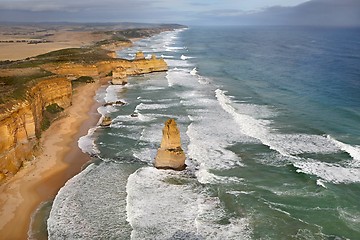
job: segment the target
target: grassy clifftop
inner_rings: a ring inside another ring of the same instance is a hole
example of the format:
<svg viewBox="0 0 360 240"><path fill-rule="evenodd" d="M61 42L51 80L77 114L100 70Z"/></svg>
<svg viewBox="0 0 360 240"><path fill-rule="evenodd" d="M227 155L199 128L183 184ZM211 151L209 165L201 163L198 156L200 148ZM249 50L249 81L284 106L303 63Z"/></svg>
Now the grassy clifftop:
<svg viewBox="0 0 360 240"><path fill-rule="evenodd" d="M50 52L22 60L12 61L0 61L0 106L9 103L14 100L20 100L26 97L26 90L39 80L54 74L41 68L42 65L52 63L52 64L69 63L91 64L112 59L111 55L112 51L107 50L107 46L112 45L119 46L122 44L131 44L131 39L138 38L149 37L156 34L182 26L178 25L160 25L156 27L123 29L119 30L108 30L94 31L93 34L102 34L106 37L102 40L95 42L93 45L79 48L68 48Z"/></svg>

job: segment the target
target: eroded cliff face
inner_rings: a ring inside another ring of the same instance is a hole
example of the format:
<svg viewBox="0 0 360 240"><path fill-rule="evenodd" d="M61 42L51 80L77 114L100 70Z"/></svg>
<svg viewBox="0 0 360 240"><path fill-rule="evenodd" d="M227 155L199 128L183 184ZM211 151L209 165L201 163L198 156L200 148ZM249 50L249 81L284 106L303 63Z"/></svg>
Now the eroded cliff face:
<svg viewBox="0 0 360 240"><path fill-rule="evenodd" d="M168 68L166 62L162 59L158 59L154 56L150 59L145 59L143 58L136 60L131 61L122 59L115 59L107 61L101 61L95 64L77 64L73 63L53 64L46 64L41 66L43 69L58 75L61 75L69 77L78 77L82 76L103 77L114 71L116 72L116 78L119 79L119 77L126 79L127 76L157 72L166 71Z"/></svg>
<svg viewBox="0 0 360 240"><path fill-rule="evenodd" d="M24 160L30 158L32 153L33 148L36 144L35 123L34 117L29 103L28 102L16 105L12 110L12 111L2 115L0 119L0 160L1 178L5 178L5 176L11 175L16 173L21 166Z"/></svg>
<svg viewBox="0 0 360 240"><path fill-rule="evenodd" d="M68 63L60 63L54 64L56 63L50 63L52 64L47 64L41 65L41 68L47 71L51 72L55 74L64 76L69 77L73 77L88 76L95 77L99 75L98 70L96 65L94 64L88 64Z"/></svg>
<svg viewBox="0 0 360 240"><path fill-rule="evenodd" d="M30 159L33 155L34 149L41 134L42 123L46 106L56 103L62 108L66 108L71 105L72 92L71 79L83 76L91 76L96 78L108 76L111 73L116 73L112 75L116 83L125 84L128 76L168 70L167 65L163 59L158 59L154 56L150 59L141 58L131 61L120 59L115 59L107 61L102 61L92 64L67 63L47 64L41 65L40 68L58 75L39 80L36 85L30 88L27 93L27 99L14 105L12 109L8 109L0 113L0 182L5 178L16 173L22 165L25 160Z"/></svg>
<svg viewBox="0 0 360 240"><path fill-rule="evenodd" d="M34 86L29 89L27 93L27 99L12 106L12 108L6 110L0 114L0 181L7 176L10 176L16 173L22 165L24 161L32 157L34 149L38 142L38 138L41 133L41 125L43 118L43 113L46 106L55 103L64 108L68 107L71 103L72 89L70 81L65 78L59 77L52 77L50 78L42 79Z"/></svg>

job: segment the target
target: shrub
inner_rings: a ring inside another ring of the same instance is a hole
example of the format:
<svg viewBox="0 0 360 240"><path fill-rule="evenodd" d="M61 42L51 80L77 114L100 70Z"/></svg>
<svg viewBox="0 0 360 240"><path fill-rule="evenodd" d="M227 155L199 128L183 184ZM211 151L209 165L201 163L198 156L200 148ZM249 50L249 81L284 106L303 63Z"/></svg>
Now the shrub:
<svg viewBox="0 0 360 240"><path fill-rule="evenodd" d="M95 82L93 78L89 76L82 76L78 78L72 81L76 82L89 83L91 83Z"/></svg>
<svg viewBox="0 0 360 240"><path fill-rule="evenodd" d="M53 104L47 106L46 109L47 112L54 114L58 113L64 110L64 108L60 107L57 103L53 103Z"/></svg>
<svg viewBox="0 0 360 240"><path fill-rule="evenodd" d="M41 130L43 131L47 130L50 126L51 122L49 118L46 116L45 115L41 124Z"/></svg>

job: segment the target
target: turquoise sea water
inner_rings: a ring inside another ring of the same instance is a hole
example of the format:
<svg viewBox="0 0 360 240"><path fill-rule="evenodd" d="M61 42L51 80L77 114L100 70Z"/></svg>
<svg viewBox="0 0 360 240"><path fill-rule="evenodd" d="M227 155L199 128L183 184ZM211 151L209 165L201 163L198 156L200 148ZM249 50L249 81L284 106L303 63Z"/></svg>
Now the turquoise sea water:
<svg viewBox="0 0 360 240"><path fill-rule="evenodd" d="M360 239L360 29L263 27L195 27L172 32L168 32L137 42L135 46L117 53L124 58L133 58L136 51L141 50L146 54L154 54L165 59L170 67L168 72L132 77L127 86L107 86L98 91L97 100L104 103L120 99L128 103L124 106L99 107L99 112L115 119L109 128L96 127L79 140L79 147L93 155L93 162L81 173L72 179L62 188L54 201L48 221L49 239ZM151 165L160 144L163 124L170 117L175 118L181 131L182 143L187 156L187 170L182 172L158 170Z"/></svg>

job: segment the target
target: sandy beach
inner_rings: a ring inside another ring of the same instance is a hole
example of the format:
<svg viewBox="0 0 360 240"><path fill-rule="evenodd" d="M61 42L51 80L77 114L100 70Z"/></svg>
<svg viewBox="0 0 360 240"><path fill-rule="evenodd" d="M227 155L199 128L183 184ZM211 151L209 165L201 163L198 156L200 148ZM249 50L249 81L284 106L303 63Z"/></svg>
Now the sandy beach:
<svg viewBox="0 0 360 240"><path fill-rule="evenodd" d="M12 178L8 181L0 186L0 239L27 239L27 234L29 227L31 216L41 202L51 200L68 179L75 175L81 170L81 166L89 160L89 156L83 153L79 148L77 142L80 136L86 135L89 128L97 123L99 116L96 110L98 106L94 98L96 91L101 85L100 81L90 84L86 84L75 88L73 98L73 105L64 111L64 116L57 120L43 133L40 143L41 149L39 155L31 161L25 163L23 168Z"/></svg>

